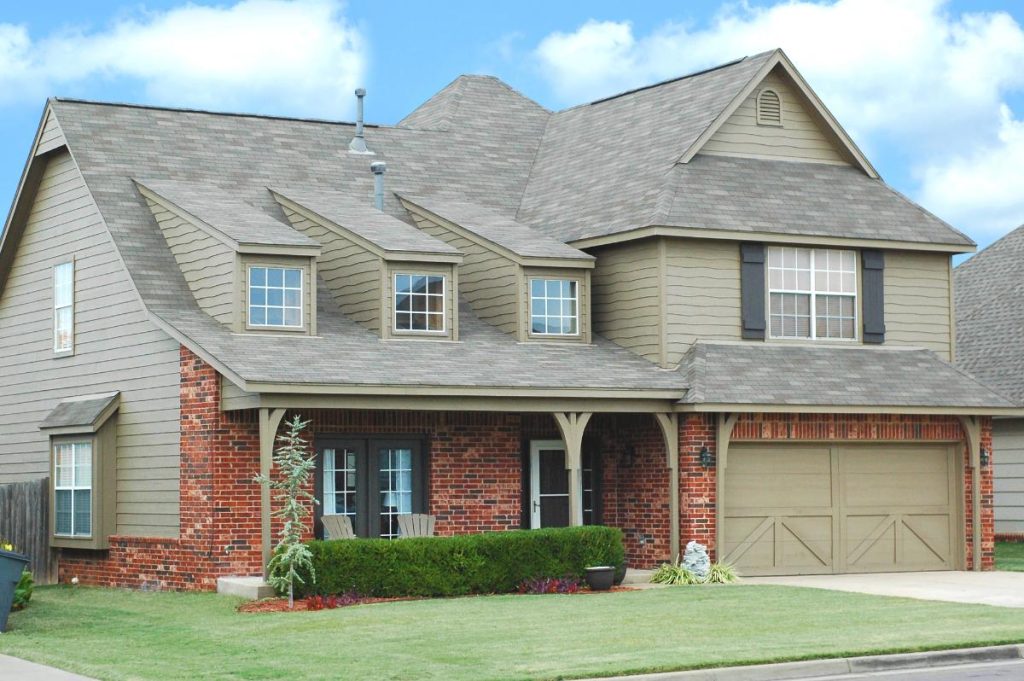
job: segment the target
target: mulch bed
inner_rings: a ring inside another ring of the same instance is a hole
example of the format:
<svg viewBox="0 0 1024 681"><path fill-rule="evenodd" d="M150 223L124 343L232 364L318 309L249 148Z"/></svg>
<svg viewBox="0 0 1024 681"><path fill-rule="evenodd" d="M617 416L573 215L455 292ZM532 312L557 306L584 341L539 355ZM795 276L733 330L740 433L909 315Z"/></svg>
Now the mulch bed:
<svg viewBox="0 0 1024 681"><path fill-rule="evenodd" d="M306 600L302 599L296 600L294 609L288 609L288 598L270 598L247 602L238 607L238 611L245 613L292 612L304 612L308 611ZM378 603L419 600L425 600L427 597L403 597L381 598L366 597L339 607L349 607L355 605L366 605ZM597 594L630 591L635 591L636 587L622 586L615 586L608 591L595 591L584 589L568 595Z"/></svg>

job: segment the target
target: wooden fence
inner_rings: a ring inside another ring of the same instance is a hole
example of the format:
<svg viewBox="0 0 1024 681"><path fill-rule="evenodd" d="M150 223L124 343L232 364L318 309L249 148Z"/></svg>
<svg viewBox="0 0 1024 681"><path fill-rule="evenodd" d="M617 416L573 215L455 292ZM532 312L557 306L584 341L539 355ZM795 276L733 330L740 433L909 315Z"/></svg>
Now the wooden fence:
<svg viewBox="0 0 1024 681"><path fill-rule="evenodd" d="M57 582L57 563L56 552L49 547L49 478L0 485L0 538L13 543L17 550L29 555L34 581L38 584L51 584Z"/></svg>

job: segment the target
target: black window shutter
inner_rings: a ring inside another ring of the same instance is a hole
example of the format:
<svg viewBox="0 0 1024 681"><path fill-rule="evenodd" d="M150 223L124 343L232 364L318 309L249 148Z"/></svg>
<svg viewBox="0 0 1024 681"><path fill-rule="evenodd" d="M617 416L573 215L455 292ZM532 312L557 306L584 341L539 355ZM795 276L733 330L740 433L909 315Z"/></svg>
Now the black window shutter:
<svg viewBox="0 0 1024 681"><path fill-rule="evenodd" d="M741 300L742 338L764 340L766 324L765 303L765 249L762 243L744 242L740 244L741 260Z"/></svg>
<svg viewBox="0 0 1024 681"><path fill-rule="evenodd" d="M885 337L884 310L884 252L879 250L863 250L861 253L863 273L862 275L863 343L879 344L884 343Z"/></svg>

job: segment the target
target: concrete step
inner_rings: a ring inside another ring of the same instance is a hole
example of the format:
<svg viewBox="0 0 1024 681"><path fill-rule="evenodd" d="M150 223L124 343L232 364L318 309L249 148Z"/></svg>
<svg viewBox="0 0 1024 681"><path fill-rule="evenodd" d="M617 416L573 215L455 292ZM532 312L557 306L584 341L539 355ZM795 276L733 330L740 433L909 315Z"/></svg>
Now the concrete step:
<svg viewBox="0 0 1024 681"><path fill-rule="evenodd" d="M217 593L241 597L252 600L256 600L276 596L274 589L260 576L230 576L217 578Z"/></svg>

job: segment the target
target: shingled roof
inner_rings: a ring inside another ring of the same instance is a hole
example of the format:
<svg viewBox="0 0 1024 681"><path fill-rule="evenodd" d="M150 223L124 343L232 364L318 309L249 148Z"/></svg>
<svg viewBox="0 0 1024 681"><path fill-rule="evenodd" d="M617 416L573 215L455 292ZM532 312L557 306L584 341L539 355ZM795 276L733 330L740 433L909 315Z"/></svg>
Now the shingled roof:
<svg viewBox="0 0 1024 681"><path fill-rule="evenodd" d="M956 325L956 357L958 365L1024 405L1024 278L1024 224L959 266L954 270Z"/></svg>
<svg viewBox="0 0 1024 681"><path fill-rule="evenodd" d="M788 406L795 407L837 406L874 409L895 407L960 410L974 408L990 411L994 409L1015 409L1014 402L926 349L816 346L784 344L718 343L697 342L682 363L690 388L682 403L696 405L744 405L752 407Z"/></svg>

